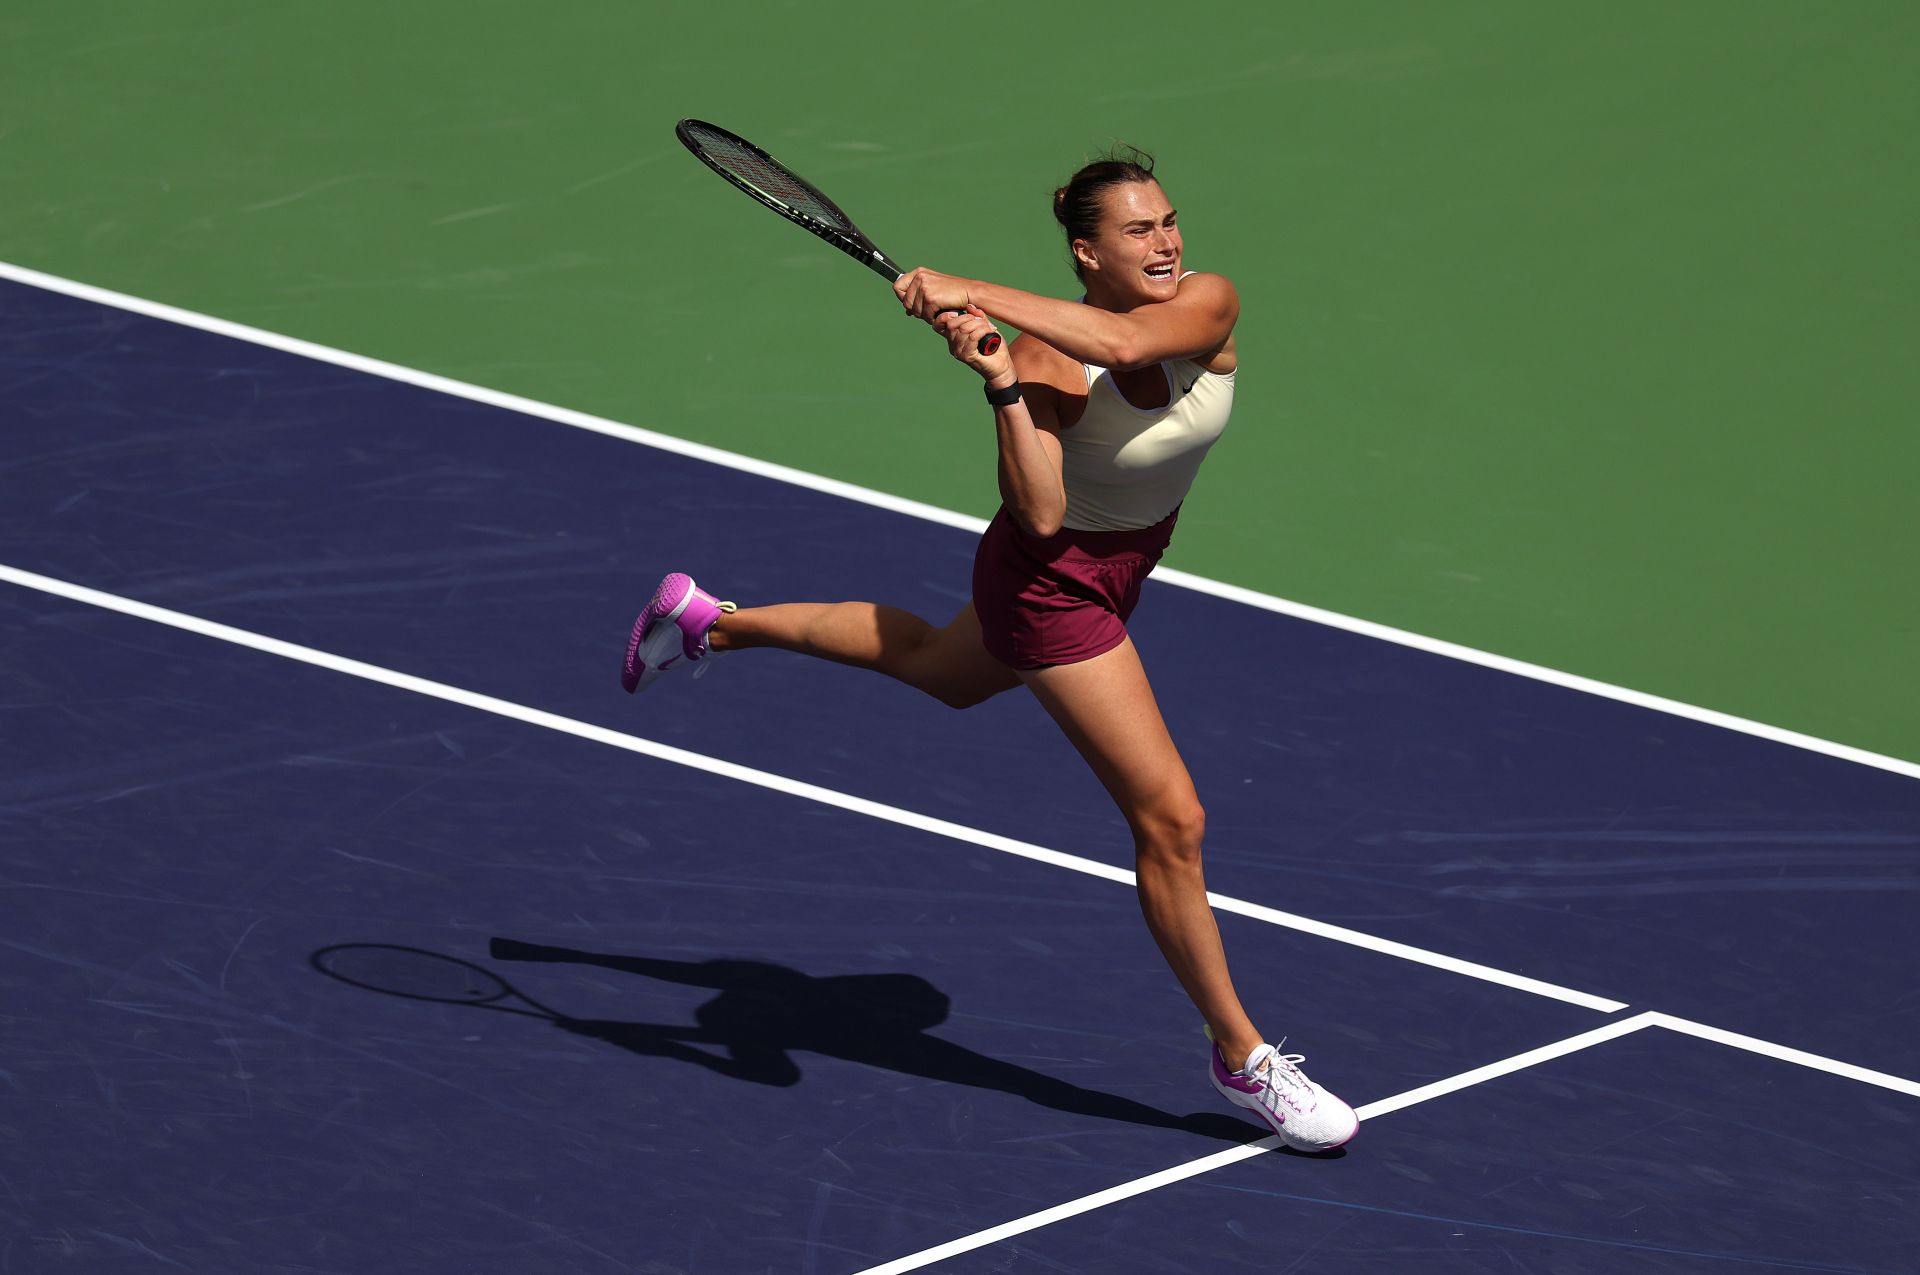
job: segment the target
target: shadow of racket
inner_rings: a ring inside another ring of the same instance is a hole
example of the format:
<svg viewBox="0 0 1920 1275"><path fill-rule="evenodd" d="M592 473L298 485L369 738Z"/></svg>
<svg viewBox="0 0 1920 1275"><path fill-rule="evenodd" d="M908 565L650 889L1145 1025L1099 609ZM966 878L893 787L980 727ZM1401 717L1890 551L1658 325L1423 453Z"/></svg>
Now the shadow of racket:
<svg viewBox="0 0 1920 1275"><path fill-rule="evenodd" d="M338 944L315 951L308 962L317 972L349 986L403 999L440 1004L471 1006L544 1021L568 1033L618 1046L634 1054L695 1064L729 1077L769 1085L791 1085L799 1080L799 1069L783 1051L762 1049L703 1027L587 1018L561 1012L531 997L491 970L457 957L403 945L383 944ZM503 951L502 940L494 940L494 955ZM727 1050L723 1053L708 1052L713 1045ZM504 951L523 946L507 943Z"/></svg>
<svg viewBox="0 0 1920 1275"><path fill-rule="evenodd" d="M527 1017L542 1018L563 1025L579 1021L533 999L496 974L471 962L418 948L385 944L338 944L314 951L308 962L317 972L354 987L410 1000L474 1006ZM510 1003L515 1000L530 1008L519 1008Z"/></svg>
<svg viewBox="0 0 1920 1275"><path fill-rule="evenodd" d="M948 1016L948 997L917 977L895 974L817 977L767 962L736 960L693 962L591 953L495 938L489 952L496 959L596 966L720 993L697 1011L693 1024L659 1024L583 1018L563 1013L532 998L489 969L459 958L399 944L341 944L319 949L308 960L316 972L355 988L419 1002L471 1006L547 1021L562 1031L614 1045L636 1054L691 1063L732 1079L788 1087L802 1078L793 1051L825 1055L915 1077L1007 1093L1049 1108L1082 1116L1183 1131L1231 1143L1258 1141L1265 1131L1221 1112L1178 1116L1124 1097L1089 1089L970 1049L928 1033Z"/></svg>

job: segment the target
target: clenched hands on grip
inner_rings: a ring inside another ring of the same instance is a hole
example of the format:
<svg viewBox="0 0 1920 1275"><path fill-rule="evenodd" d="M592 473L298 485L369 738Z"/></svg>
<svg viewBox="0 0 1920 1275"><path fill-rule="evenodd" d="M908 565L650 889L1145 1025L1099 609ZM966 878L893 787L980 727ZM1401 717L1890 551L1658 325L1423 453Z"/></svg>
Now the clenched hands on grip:
<svg viewBox="0 0 1920 1275"><path fill-rule="evenodd" d="M979 373L990 388L1002 388L1015 380L1009 347L999 340L997 332L983 311L969 302L963 310L948 310L937 313L931 322L933 329L947 339L951 355Z"/></svg>
<svg viewBox="0 0 1920 1275"><path fill-rule="evenodd" d="M1003 343L997 331L978 308L972 305L966 280L920 267L899 276L893 287L907 314L927 322L944 336L951 335L939 322L943 317L957 321L970 315L981 321L972 328L976 352L984 360L1001 351ZM956 347L955 357L982 371L983 376L991 377L982 361L963 357Z"/></svg>

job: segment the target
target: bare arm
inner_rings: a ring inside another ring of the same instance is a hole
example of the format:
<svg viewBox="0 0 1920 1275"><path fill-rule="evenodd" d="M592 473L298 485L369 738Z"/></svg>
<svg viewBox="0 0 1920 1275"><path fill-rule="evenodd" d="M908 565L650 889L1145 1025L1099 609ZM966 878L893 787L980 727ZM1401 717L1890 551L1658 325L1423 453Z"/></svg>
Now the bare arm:
<svg viewBox="0 0 1920 1275"><path fill-rule="evenodd" d="M1022 400L993 408L997 432L999 488L1004 506L1024 533L1041 539L1059 531L1066 507L1060 448L1051 387L1039 381L1026 385ZM947 339L954 357L980 372L988 388L997 389L1014 384L1036 359L1021 349L1025 342L1018 342L987 357L978 353L978 338L993 329L982 309L971 305L965 313L936 316L933 326Z"/></svg>
<svg viewBox="0 0 1920 1275"><path fill-rule="evenodd" d="M1223 275L1195 273L1182 281L1177 295L1169 301L1145 304L1124 313L1038 295L994 283L947 276L922 267L901 276L894 288L909 312L931 321L940 310L972 304L991 317L1030 333L1075 360L1118 370L1147 366L1167 359L1204 357L1222 348L1231 334L1239 311L1236 289Z"/></svg>

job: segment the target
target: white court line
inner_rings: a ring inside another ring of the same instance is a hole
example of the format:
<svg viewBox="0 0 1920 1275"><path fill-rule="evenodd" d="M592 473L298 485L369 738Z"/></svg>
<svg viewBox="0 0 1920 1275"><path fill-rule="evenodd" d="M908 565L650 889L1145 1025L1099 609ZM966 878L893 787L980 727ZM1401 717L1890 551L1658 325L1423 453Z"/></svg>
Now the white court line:
<svg viewBox="0 0 1920 1275"><path fill-rule="evenodd" d="M25 268L0 261L0 278L464 399L528 415L975 533L987 526L983 519L568 409ZM1360 635L1919 779L1920 764L1456 644L1164 567L1152 573L1155 580Z"/></svg>
<svg viewBox="0 0 1920 1275"><path fill-rule="evenodd" d="M1 580L574 735L847 810L1130 885L1131 872L543 712L0 565ZM971 532L984 530L982 519L625 424L0 262L0 278L596 433ZM1326 626L1918 779L1918 764L1336 613L1170 568L1159 568L1155 580ZM1664 1014L1647 1012L1509 1059L1360 1107L1362 1120L1376 1117L1651 1026L1657 1026L1920 1098L1920 1083ZM1267 1140L1179 1166L860 1273L894 1275L1260 1154L1277 1144ZM1611 1013L1625 1005L1212 893L1214 907L1461 974Z"/></svg>
<svg viewBox="0 0 1920 1275"><path fill-rule="evenodd" d="M474 692L0 564L0 581L485 712L906 827L1126 885L1135 885L1135 874L1129 870L748 767ZM1218 909L1460 975L1603 1012L1617 1012L1627 1004L1211 892L1208 900ZM1672 1016L1650 1011L1622 1021L1657 1026L1920 1098L1920 1083ZM1379 1114L1407 1103L1388 1098L1363 1109ZM1438 1095L1415 1089L1413 1102Z"/></svg>
<svg viewBox="0 0 1920 1275"><path fill-rule="evenodd" d="M1279 1147L1278 1138L1267 1138L1170 1168L863 1270L856 1275L899 1275L1142 1194L1246 1160ZM1355 1110L1363 1122L1597 1045L1653 1025L1653 1014L1643 1013L1461 1074L1364 1105Z"/></svg>
<svg viewBox="0 0 1920 1275"><path fill-rule="evenodd" d="M1136 882L1132 871L605 728L474 692L0 564L0 581L416 693L903 826L1130 886ZM1210 892L1209 901L1219 909L1434 968L1609 1014L1625 1007L1624 1003Z"/></svg>
<svg viewBox="0 0 1920 1275"><path fill-rule="evenodd" d="M746 767L517 704L0 564L0 581L449 702L864 815L1132 886L1133 872ZM1361 1120L1373 1119L1654 1025L1920 1098L1920 1083L1675 1017L1648 1011L1513 1057L1359 1107ZM897 1275L1274 1149L1278 1141L1267 1139L1156 1173L870 1269L859 1275ZM1212 893L1208 896L1215 907L1441 969L1608 1012L1624 1008L1623 1004Z"/></svg>
<svg viewBox="0 0 1920 1275"><path fill-rule="evenodd" d="M1662 1028L1920 1097L1919 1083L1656 1012L1650 1011L1496 1062L1356 1108L1362 1122L1567 1055L1643 1029ZM1239 1162L1279 1147L1278 1138L1268 1138L1136 1179L862 1271L856 1275L898 1275L1178 1182Z"/></svg>
<svg viewBox="0 0 1920 1275"><path fill-rule="evenodd" d="M1712 1042L1829 1073L1837 1076L1920 1098L1920 1083L1796 1049L1657 1012L1651 1012L1651 1025Z"/></svg>
<svg viewBox="0 0 1920 1275"><path fill-rule="evenodd" d="M744 766L533 708L0 564L0 581L485 712L906 827L1130 886L1136 876L1129 870ZM1215 893L1208 894L1215 908L1430 967L1603 1012L1627 1008L1623 1003ZM1920 1098L1920 1083L1662 1013L1647 1012L1622 1022L1660 1027ZM1388 1098L1363 1109L1378 1115L1407 1103ZM1438 1095L1415 1089L1409 1102ZM1617 1022L1599 1032L1619 1029Z"/></svg>

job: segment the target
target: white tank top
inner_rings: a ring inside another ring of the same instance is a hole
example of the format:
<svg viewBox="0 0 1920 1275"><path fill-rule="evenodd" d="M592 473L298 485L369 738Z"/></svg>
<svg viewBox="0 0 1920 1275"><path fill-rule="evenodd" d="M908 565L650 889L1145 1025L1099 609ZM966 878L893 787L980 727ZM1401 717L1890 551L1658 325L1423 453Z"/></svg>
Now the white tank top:
<svg viewBox="0 0 1920 1275"><path fill-rule="evenodd" d="M1151 526L1167 518L1185 498L1209 449L1225 429L1232 406L1235 373L1209 373L1192 360L1172 360L1158 364L1168 380L1168 404L1154 409L1140 409L1124 399L1107 368L1082 364L1090 388L1080 421L1058 433L1062 449L1065 496L1064 527L1082 530L1124 530Z"/></svg>

